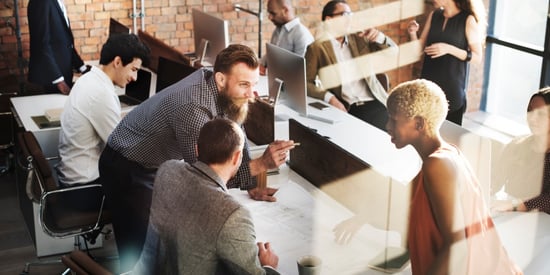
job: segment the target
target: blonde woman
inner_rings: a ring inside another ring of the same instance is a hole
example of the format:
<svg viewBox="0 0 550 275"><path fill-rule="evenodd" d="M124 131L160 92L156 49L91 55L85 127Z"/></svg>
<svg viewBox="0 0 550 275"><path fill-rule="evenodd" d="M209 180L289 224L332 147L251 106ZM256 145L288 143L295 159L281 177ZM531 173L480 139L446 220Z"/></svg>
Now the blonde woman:
<svg viewBox="0 0 550 275"><path fill-rule="evenodd" d="M399 85L393 89L388 98L388 108L389 118L387 129L395 146L401 148L410 145L414 147L423 162L421 170L413 181L409 221L408 246L413 274L522 274L508 257L500 242L482 195L480 186L466 159L458 148L448 143L441 137L440 128L447 114L448 104L444 93L439 86L429 80L413 80Z"/></svg>
<svg viewBox="0 0 550 275"><path fill-rule="evenodd" d="M448 104L444 93L438 85L430 81L421 79L402 83L391 91L388 100L388 116L387 131L396 147L401 148L410 145L416 150L422 161L422 168L412 182L407 247L409 251L412 273L421 275L430 274L523 274L509 259L502 245L495 229L478 182L467 161L458 148L441 138L440 129L448 110ZM334 228L336 242L347 243L365 222L367 213L362 213L341 223Z"/></svg>

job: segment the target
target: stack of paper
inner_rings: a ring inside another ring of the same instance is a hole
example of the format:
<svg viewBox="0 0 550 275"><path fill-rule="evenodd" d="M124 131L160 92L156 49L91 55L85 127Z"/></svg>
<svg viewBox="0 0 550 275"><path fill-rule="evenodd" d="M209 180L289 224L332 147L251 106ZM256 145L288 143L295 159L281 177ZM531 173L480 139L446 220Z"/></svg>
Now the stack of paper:
<svg viewBox="0 0 550 275"><path fill-rule="evenodd" d="M63 111L63 108L57 108L55 109L49 109L45 111L44 115L49 122L60 121L60 117Z"/></svg>

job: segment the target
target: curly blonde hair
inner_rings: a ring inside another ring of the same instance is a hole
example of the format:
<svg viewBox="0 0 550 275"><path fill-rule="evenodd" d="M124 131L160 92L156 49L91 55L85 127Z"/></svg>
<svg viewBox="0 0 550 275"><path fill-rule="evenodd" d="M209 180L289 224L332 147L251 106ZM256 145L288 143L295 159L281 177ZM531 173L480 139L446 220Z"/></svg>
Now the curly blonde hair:
<svg viewBox="0 0 550 275"><path fill-rule="evenodd" d="M448 102L444 93L438 85L431 81L424 79L418 79L405 82L400 84L391 90L387 102L387 106L390 113L399 113L409 118L420 117L424 119L427 128L433 132L438 131L446 117L448 110Z"/></svg>

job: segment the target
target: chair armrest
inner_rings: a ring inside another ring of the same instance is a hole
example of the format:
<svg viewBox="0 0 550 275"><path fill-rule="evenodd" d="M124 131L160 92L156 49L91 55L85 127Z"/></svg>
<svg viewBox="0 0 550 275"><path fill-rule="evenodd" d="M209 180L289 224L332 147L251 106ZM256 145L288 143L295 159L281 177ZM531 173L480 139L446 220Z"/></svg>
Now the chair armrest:
<svg viewBox="0 0 550 275"><path fill-rule="evenodd" d="M71 252L70 256L72 260L85 270L84 271L90 274L99 275L111 275L114 274L110 272L102 266L89 257L87 254L81 251L77 250Z"/></svg>

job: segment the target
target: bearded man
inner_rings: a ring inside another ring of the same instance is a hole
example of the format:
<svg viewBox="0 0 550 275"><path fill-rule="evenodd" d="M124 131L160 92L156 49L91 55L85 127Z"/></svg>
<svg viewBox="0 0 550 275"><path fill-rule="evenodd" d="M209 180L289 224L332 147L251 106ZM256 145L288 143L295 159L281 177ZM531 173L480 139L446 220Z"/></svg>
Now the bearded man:
<svg viewBox="0 0 550 275"><path fill-rule="evenodd" d="M248 109L248 103L253 100L253 90L259 79L259 62L255 53L248 46L232 44L218 54L213 69L202 68L152 97L135 108L123 119L110 136L99 162L100 177L105 194L107 205L111 210L114 230L120 261L121 271L127 271L133 267L140 255L146 234L154 180L158 167L167 160L177 159L192 163L196 161L196 145L201 127L207 122L215 118L228 118L239 124L244 122ZM273 169L284 163L289 150L294 147L293 141L276 141L269 145L261 157L252 160L249 155L247 142L244 146L242 163L233 179L227 183L227 187L247 190L251 198L258 200L274 201L274 189L256 187L255 176L269 169Z"/></svg>

